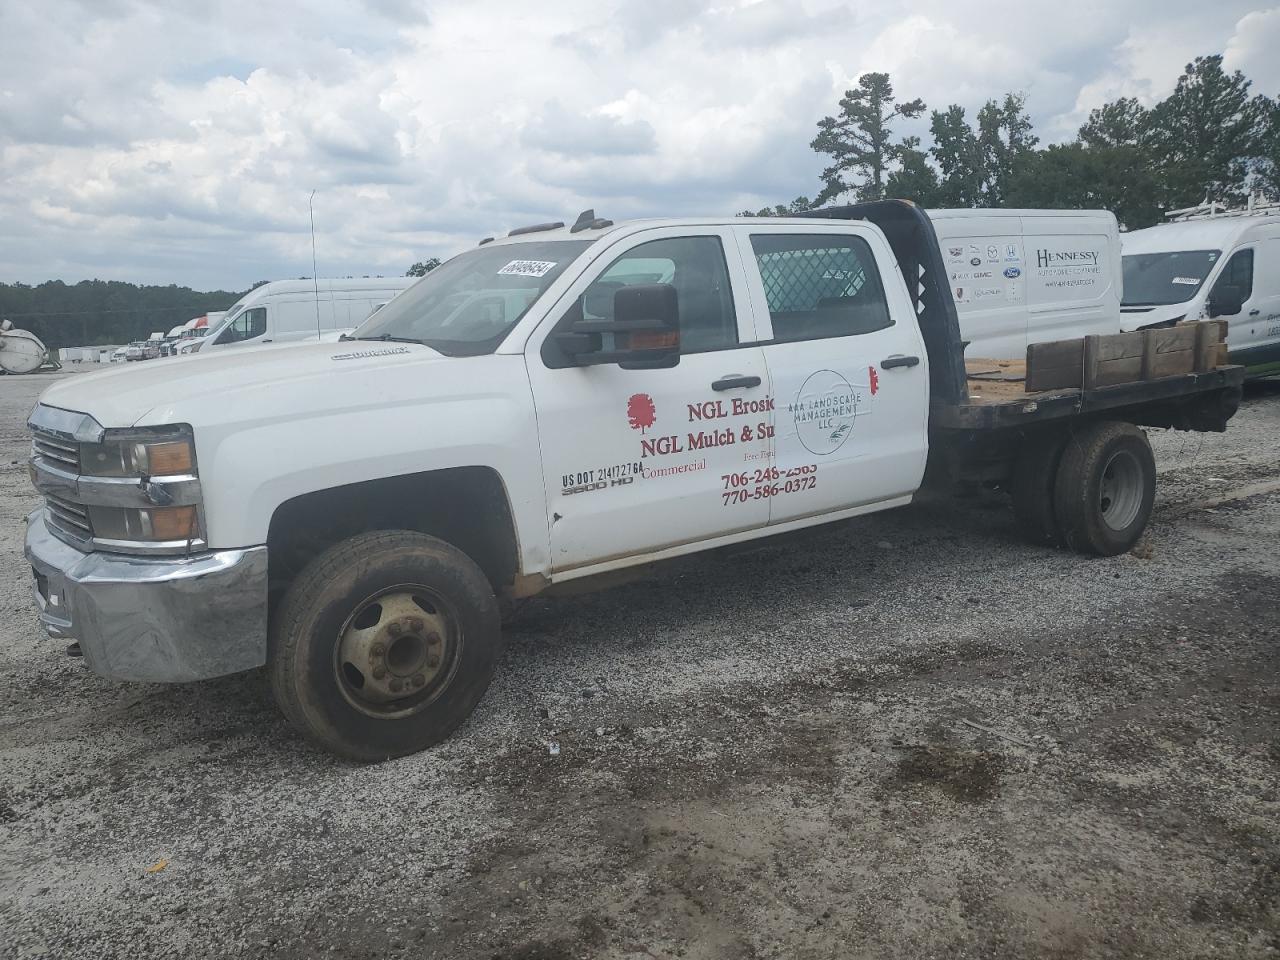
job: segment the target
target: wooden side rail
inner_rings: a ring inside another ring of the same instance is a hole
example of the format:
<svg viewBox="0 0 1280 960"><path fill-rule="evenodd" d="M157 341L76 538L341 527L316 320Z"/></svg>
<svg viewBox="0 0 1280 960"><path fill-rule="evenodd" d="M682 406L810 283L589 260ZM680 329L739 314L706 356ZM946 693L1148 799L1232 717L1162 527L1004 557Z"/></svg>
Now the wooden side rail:
<svg viewBox="0 0 1280 960"><path fill-rule="evenodd" d="M1028 347L1024 390L1030 392L1068 388L1092 389L1186 374L1207 372L1226 363L1226 321L1212 320L1180 324L1176 326L1110 335L1090 335L1080 339L1033 344Z"/></svg>

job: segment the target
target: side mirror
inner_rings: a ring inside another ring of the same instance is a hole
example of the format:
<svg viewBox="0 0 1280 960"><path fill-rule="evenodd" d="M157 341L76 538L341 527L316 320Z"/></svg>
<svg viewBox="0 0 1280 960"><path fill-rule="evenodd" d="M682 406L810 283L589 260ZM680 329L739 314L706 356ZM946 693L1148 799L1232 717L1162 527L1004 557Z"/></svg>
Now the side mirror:
<svg viewBox="0 0 1280 960"><path fill-rule="evenodd" d="M679 361L679 318L677 293L670 283L623 285L613 293L612 310L613 318L608 320L581 320L553 335L556 342L573 363L580 366L617 363L624 369L656 369L676 366ZM605 334L613 335L613 349L606 350L602 347Z"/></svg>
<svg viewBox="0 0 1280 960"><path fill-rule="evenodd" d="M1239 315L1243 306L1243 292L1238 285L1217 285L1209 296L1207 304L1210 317Z"/></svg>

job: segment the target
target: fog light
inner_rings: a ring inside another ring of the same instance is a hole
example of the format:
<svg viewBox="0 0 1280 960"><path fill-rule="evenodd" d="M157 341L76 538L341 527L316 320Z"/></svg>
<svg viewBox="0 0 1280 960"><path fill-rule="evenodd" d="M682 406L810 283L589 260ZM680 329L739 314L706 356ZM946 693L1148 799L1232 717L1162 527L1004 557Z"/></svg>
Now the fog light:
<svg viewBox="0 0 1280 960"><path fill-rule="evenodd" d="M89 510L95 539L108 541L146 543L151 542L178 542L200 539L198 515L194 505L137 509L113 507L91 506Z"/></svg>

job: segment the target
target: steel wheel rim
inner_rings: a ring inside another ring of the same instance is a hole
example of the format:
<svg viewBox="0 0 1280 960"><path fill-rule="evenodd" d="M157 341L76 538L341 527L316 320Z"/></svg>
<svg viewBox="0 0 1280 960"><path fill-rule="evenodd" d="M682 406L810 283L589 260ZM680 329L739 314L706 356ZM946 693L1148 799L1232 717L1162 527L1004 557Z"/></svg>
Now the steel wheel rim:
<svg viewBox="0 0 1280 960"><path fill-rule="evenodd" d="M352 707L376 719L394 719L409 716L426 708L449 684L457 670L462 647L462 635L452 608L440 595L418 584L400 584L379 591L362 601L343 622L334 644L333 675L340 691Z"/></svg>
<svg viewBox="0 0 1280 960"><path fill-rule="evenodd" d="M1099 487L1099 512L1104 524L1113 531L1124 531L1138 518L1144 497L1143 471L1136 457L1131 452L1122 450L1113 454L1104 466Z"/></svg>

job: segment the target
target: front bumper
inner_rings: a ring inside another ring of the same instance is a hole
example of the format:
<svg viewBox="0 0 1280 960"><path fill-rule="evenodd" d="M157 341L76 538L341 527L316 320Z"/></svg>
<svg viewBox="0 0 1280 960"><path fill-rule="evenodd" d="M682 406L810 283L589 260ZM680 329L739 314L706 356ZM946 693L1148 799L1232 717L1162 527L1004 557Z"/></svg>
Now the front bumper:
<svg viewBox="0 0 1280 960"><path fill-rule="evenodd" d="M95 673L116 680L162 682L198 681L264 665L267 645L267 547L202 552L189 558L139 557L77 550L54 536L45 523L43 508L28 516L25 554L35 573L35 597L42 626L51 637L78 640L87 664Z"/></svg>

